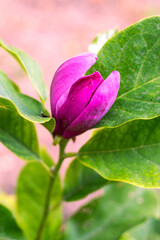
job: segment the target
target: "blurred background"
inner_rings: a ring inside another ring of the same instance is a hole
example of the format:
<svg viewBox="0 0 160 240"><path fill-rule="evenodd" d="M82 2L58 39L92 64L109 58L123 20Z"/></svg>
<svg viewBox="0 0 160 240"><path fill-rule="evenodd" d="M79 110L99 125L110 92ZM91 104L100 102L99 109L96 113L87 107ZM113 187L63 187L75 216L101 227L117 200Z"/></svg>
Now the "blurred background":
<svg viewBox="0 0 160 240"><path fill-rule="evenodd" d="M15 46L22 49L34 58L40 65L43 71L45 82L49 89L53 75L59 65L69 58L87 51L88 46L98 33L116 27L120 30L145 17L160 14L160 0L44 0L0 0L0 36L7 44ZM8 150L0 143L0 189L13 194L18 174L24 162L17 157ZM22 92L38 99L36 93L23 72L15 61L0 48L0 69L4 71L8 76L20 86ZM41 126L37 126L40 145L46 145L51 155L57 160L58 149L52 146L52 139L49 133ZM77 151L84 141L88 139L90 135L90 130L88 132L78 137L76 143L70 143L67 150ZM63 166L61 173L64 176L65 169L69 162L67 159ZM50 112L49 97L46 106Z"/></svg>

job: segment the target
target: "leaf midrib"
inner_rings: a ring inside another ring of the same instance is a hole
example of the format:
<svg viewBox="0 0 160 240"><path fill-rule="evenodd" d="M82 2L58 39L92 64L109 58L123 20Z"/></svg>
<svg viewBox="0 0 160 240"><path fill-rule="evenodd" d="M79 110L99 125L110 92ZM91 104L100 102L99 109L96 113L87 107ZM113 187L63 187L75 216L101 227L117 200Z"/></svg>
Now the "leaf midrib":
<svg viewBox="0 0 160 240"><path fill-rule="evenodd" d="M160 146L160 143L154 143L156 144L144 145L143 145L135 147L125 148L117 149L105 150L91 151L81 152L81 151L76 155L84 155L89 154L108 153L124 151L130 151L139 149L144 148L152 147L156 146Z"/></svg>
<svg viewBox="0 0 160 240"><path fill-rule="evenodd" d="M52 117L49 117L43 118L37 115L31 115L31 114L27 112L26 114L25 111L14 102L16 101L12 99L4 96L0 95L0 98L3 99L4 99L8 101L12 104L15 109L15 110L20 116L29 121L35 123L33 122L39 123L43 123L48 122L51 118ZM0 108L3 107L1 108L11 109L4 106L0 106ZM23 105L25 106L24 103ZM35 119L37 120L32 120ZM46 120L47 118L47 121Z"/></svg>
<svg viewBox="0 0 160 240"><path fill-rule="evenodd" d="M27 66L25 61L22 59L21 58L18 53L13 50L16 49L14 50L18 51L19 49L14 48L15 49L12 49L13 48L9 46L4 43L0 38L0 47L1 47L12 55L13 58L15 58L29 78L31 82L35 88L39 96L42 101L44 101L47 99L43 99L46 94L45 91L46 90L44 90L41 92L37 87L34 81L33 80L32 76L30 72L29 70L28 72L28 66ZM44 87L45 87L43 82L40 84ZM33 59L31 60L34 62L36 62ZM20 51L23 53L23 52L21 49ZM43 92L42 97L41 94L42 92Z"/></svg>
<svg viewBox="0 0 160 240"><path fill-rule="evenodd" d="M159 79L160 77L160 76L157 77L152 79L142 84L137 87L130 90L124 93L116 98L116 101L121 98L127 94L136 90L139 88L140 88L146 85Z"/></svg>
<svg viewBox="0 0 160 240"><path fill-rule="evenodd" d="M154 43L147 51L144 57L139 71L137 75L137 77L135 83L135 87L137 87L140 75L143 67L146 59L149 53L152 49L157 43L160 39L158 37L157 39ZM146 41L143 36L142 34L140 35L143 37L144 41Z"/></svg>

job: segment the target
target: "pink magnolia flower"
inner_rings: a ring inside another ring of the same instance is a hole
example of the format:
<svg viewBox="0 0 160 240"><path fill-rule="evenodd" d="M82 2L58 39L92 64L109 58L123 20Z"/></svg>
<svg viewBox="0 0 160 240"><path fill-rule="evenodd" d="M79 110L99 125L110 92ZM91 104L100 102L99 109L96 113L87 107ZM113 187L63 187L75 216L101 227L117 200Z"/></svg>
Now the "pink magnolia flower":
<svg viewBox="0 0 160 240"><path fill-rule="evenodd" d="M85 53L70 59L62 64L58 69L55 74L52 81L51 88L51 107L52 115L56 120L56 126L54 132L55 135L60 135L64 138L71 138L84 132L93 127L109 110L115 101L119 89L120 81L120 75L118 71L114 71L109 75L107 79L103 80L102 76L97 71L90 75L84 76L88 69L96 62L97 58L96 54L89 53Z"/></svg>

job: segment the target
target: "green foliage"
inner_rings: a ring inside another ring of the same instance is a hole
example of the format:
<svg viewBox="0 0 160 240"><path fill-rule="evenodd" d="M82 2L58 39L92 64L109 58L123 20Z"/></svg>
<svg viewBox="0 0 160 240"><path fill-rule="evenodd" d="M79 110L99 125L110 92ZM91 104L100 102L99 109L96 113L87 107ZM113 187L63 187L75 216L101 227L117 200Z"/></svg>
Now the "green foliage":
<svg viewBox="0 0 160 240"><path fill-rule="evenodd" d="M42 117L41 113L45 112L44 111L42 104L36 100L30 97L20 93L21 92L15 91L18 89L15 89L15 84L13 87L13 81L12 83L4 73L0 71L0 108L3 108L16 111L24 118L30 121L35 122L42 123L46 122L50 120L50 117Z"/></svg>
<svg viewBox="0 0 160 240"><path fill-rule="evenodd" d="M160 122L160 118L156 118L149 121L143 120L136 120L125 124L117 128L105 128L99 131L80 149L79 154L79 160L85 165L95 170L102 176L107 179L111 180L122 181L145 187L160 187Z"/></svg>
<svg viewBox="0 0 160 240"><path fill-rule="evenodd" d="M111 29L109 30L98 34L90 44L88 48L89 51L93 53L98 53L99 51L107 41L117 33L118 33L118 30L116 29Z"/></svg>
<svg viewBox="0 0 160 240"><path fill-rule="evenodd" d="M10 81L12 84L12 85L17 92L20 92L20 88L19 87L14 81L10 80ZM1 73L3 74L1 71L0 72Z"/></svg>
<svg viewBox="0 0 160 240"><path fill-rule="evenodd" d="M23 230L27 240L32 240L36 238L37 234L44 211L46 198L50 180L51 176L50 172L46 169L42 163L32 161L25 166L21 172L18 180L17 191L17 209L19 217L19 223ZM51 198L49 203L49 207L50 211L48 216L42 233L41 240L55 239L59 234L62 215L61 217L61 210L60 206L54 209L54 207L61 198L61 190L59 178L58 177L52 189L52 193Z"/></svg>
<svg viewBox="0 0 160 240"><path fill-rule="evenodd" d="M64 182L63 197L66 201L74 201L83 198L90 193L91 193L101 188L105 185L110 183L110 181L108 181L103 178L98 174L94 171L89 168L86 167L79 163L79 162L77 159L73 161L72 162L68 168L66 174Z"/></svg>
<svg viewBox="0 0 160 240"><path fill-rule="evenodd" d="M55 119L51 117L49 121L42 123L43 127L44 126L52 135L55 127ZM48 117L47 118L48 120Z"/></svg>
<svg viewBox="0 0 160 240"><path fill-rule="evenodd" d="M52 158L49 154L44 146L42 147L41 147L40 151L40 155L42 160L49 168L53 166L54 164L54 162Z"/></svg>
<svg viewBox="0 0 160 240"><path fill-rule="evenodd" d="M151 17L134 24L113 36L98 53L98 59L95 64L86 74L90 74L96 71L100 72L105 80L113 70L119 71L121 76L121 81L118 96L114 104L108 113L97 125L96 127L106 126L110 126L114 127L131 120L138 119L149 119L160 115L160 99L159 95L160 89L160 67L159 69L160 61L160 17Z"/></svg>
<svg viewBox="0 0 160 240"><path fill-rule="evenodd" d="M21 158L25 160L40 160L39 153L39 148L37 136L35 128L33 123L30 122L21 117L17 112L0 108L0 142L1 142L9 149L14 153Z"/></svg>
<svg viewBox="0 0 160 240"><path fill-rule="evenodd" d="M32 83L34 87L38 93L42 101L46 101L47 97L47 89L43 80L43 78L41 70L39 66L32 58L22 51L21 50L14 47L9 46L6 44L0 38L0 47L1 47L8 52L11 56L15 58L15 59L21 66L24 69Z"/></svg>
<svg viewBox="0 0 160 240"><path fill-rule="evenodd" d="M69 219L66 226L66 229L63 240L79 240L77 239L86 240L117 240L126 229L130 228L135 225L142 222L145 218L156 215L158 202L155 194L150 190L143 189L134 187L130 185L124 184L114 184L107 185L104 196L98 199L92 201L88 204L80 209L79 212Z"/></svg>
<svg viewBox="0 0 160 240"><path fill-rule="evenodd" d="M44 107L44 103L47 97L46 87L43 81L41 70L35 61L19 49L8 46L0 39L0 46L15 58L28 75L32 83L39 95L42 103L21 93L19 87L0 70L0 141L15 154L25 160L30 160L21 171L18 181L16 192L16 198L1 194L0 202L8 206L12 213L7 208L0 204L0 240L24 240L22 230L27 240L57 240L62 238L65 240L160 240L160 220L156 219L158 210L158 201L156 193L152 190L148 190L122 183L117 183L112 181L126 182L139 186L151 188L155 187L160 188L160 98L160 17L157 16L142 20L118 33L110 31L98 36L91 45L98 54L98 59L94 66L86 74L99 71L105 80L113 70L118 70L121 75L121 84L117 99L108 114L95 127L105 127L96 131L92 137L80 150L68 168L66 174L62 192L59 176L56 178L64 158L70 157L75 154L64 152L68 141L56 136L54 145L59 144L60 149L59 160L56 167L52 158L44 147L39 149L35 127L33 123L40 123L48 129L52 135L55 125L55 121ZM103 187L105 193L83 207L62 226L62 219L61 206L62 200L69 201L78 200ZM107 42L99 51L99 47L104 44L104 38ZM18 223L14 220L14 215Z"/></svg>
<svg viewBox="0 0 160 240"><path fill-rule="evenodd" d="M129 231L125 232L120 239L121 240L140 240L160 240L160 219L156 219L152 218L153 219L149 219L141 224L133 228L129 229Z"/></svg>
<svg viewBox="0 0 160 240"><path fill-rule="evenodd" d="M6 207L10 210L11 210L13 214L13 211L15 215L15 195L13 194L8 194L3 191L0 191L0 203L1 205L5 205L5 207Z"/></svg>
<svg viewBox="0 0 160 240"><path fill-rule="evenodd" d="M21 230L18 226L11 212L4 206L0 204L0 240L18 240L24 240L24 238Z"/></svg>

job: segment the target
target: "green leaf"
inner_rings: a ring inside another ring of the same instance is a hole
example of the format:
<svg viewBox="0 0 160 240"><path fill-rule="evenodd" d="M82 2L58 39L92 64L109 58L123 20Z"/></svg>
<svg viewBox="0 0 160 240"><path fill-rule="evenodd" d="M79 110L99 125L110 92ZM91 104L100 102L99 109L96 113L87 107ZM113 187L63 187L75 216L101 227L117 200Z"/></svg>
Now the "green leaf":
<svg viewBox="0 0 160 240"><path fill-rule="evenodd" d="M54 165L55 165L53 160L51 156L49 154L44 146L42 147L41 147L40 151L40 155L43 162L50 168Z"/></svg>
<svg viewBox="0 0 160 240"><path fill-rule="evenodd" d="M12 214L7 208L0 204L0 240L18 240L24 240L23 234L21 230L18 226Z"/></svg>
<svg viewBox="0 0 160 240"><path fill-rule="evenodd" d="M111 29L107 31L99 33L94 39L89 46L88 51L94 53L98 53L99 51L106 42L117 33L118 33L118 31L115 27L115 29Z"/></svg>
<svg viewBox="0 0 160 240"><path fill-rule="evenodd" d="M13 194L8 194L2 191L0 191L0 204L5 205L5 207L7 207L15 216L15 195Z"/></svg>
<svg viewBox="0 0 160 240"><path fill-rule="evenodd" d="M156 214L158 203L157 197L153 191L134 187L130 185L124 184L110 184L106 189L105 195L98 199L92 201L88 204L80 209L79 212L69 219L66 225L66 231L64 235L64 239L67 240L117 240L124 231L133 226L138 224L143 221L146 217L155 216Z"/></svg>
<svg viewBox="0 0 160 240"><path fill-rule="evenodd" d="M90 193L91 193L101 188L105 185L110 183L110 181L108 181L103 178L98 174L94 171L89 168L86 167L79 163L79 162L76 158L74 161L73 160L67 170L64 183L63 196L64 200L69 201L73 201L78 200L85 197L86 196Z"/></svg>
<svg viewBox="0 0 160 240"><path fill-rule="evenodd" d="M51 117L49 121L42 123L43 127L44 126L52 135L55 127L55 119Z"/></svg>
<svg viewBox="0 0 160 240"><path fill-rule="evenodd" d="M109 180L122 181L130 183L136 185L144 187L155 187L160 188L160 122L160 118L156 118L149 121L143 120L136 120L125 124L117 128L105 128L99 131L80 149L79 156L79 160L85 165L93 169L99 173L103 177Z"/></svg>
<svg viewBox="0 0 160 240"><path fill-rule="evenodd" d="M28 121L23 118L16 112L0 108L0 142L1 142L10 150L14 153L21 158L25 160L40 160L39 153L39 147L38 143L36 130L34 124Z"/></svg>
<svg viewBox="0 0 160 240"><path fill-rule="evenodd" d="M34 122L43 123L48 121L52 118L48 117L42 117L41 113L45 112L44 111L42 104L36 100L28 96L22 94L17 91L16 90L14 85L13 87L13 84L4 73L0 71L0 108L10 109L18 112L21 116L30 121Z"/></svg>
<svg viewBox="0 0 160 240"><path fill-rule="evenodd" d="M20 88L19 87L14 81L10 80L14 88L17 92L20 92Z"/></svg>
<svg viewBox="0 0 160 240"><path fill-rule="evenodd" d="M160 19L159 15L154 17L147 18L127 28L113 36L104 46L100 51L98 55L98 59L95 64L86 74L91 74L92 72L99 71L105 80L113 70L119 71L121 76L121 81L118 96L114 104L110 110L96 126L96 127L109 126L114 127L131 120L138 119L148 119L156 117L160 115L160 98L159 96L160 88Z"/></svg>
<svg viewBox="0 0 160 240"><path fill-rule="evenodd" d="M130 229L122 235L120 239L118 240L139 240L137 239L144 240L160 240L160 219L156 219L152 218L153 219L149 219L143 223L135 227Z"/></svg>
<svg viewBox="0 0 160 240"><path fill-rule="evenodd" d="M50 179L50 174L43 164L39 162L30 162L23 168L18 180L17 191L17 206L19 217L19 223L23 230L27 240L31 240L35 239L41 222L44 210L46 195L48 190ZM58 177L52 189L51 199L49 208L50 212L43 230L41 240L55 239L59 234L61 222L61 209L62 208L58 207L53 210L55 205L61 200L61 192L60 181Z"/></svg>
<svg viewBox="0 0 160 240"><path fill-rule="evenodd" d="M6 44L0 38L0 47L1 47L9 53L21 66L27 74L33 85L40 97L42 101L46 101L47 97L47 89L45 83L44 84L42 73L40 68L38 64L29 56L24 52L14 47L9 46Z"/></svg>

